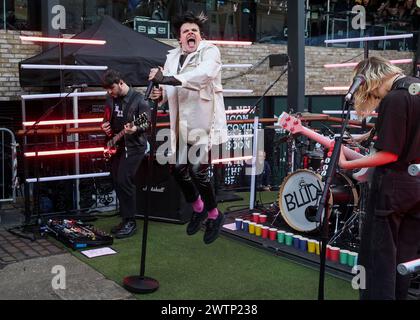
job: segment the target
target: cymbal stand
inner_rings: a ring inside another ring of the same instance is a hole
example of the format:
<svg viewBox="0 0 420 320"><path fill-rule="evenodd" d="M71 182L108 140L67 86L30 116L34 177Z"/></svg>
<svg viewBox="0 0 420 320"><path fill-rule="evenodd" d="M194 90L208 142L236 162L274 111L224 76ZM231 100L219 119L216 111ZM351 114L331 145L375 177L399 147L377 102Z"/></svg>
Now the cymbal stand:
<svg viewBox="0 0 420 320"><path fill-rule="evenodd" d="M293 173L295 170L295 153L297 148L296 147L296 143L295 139L292 134L290 134L287 141L288 141L287 146L288 144L288 151L287 149L288 155L288 165L289 163L288 174L289 174Z"/></svg>

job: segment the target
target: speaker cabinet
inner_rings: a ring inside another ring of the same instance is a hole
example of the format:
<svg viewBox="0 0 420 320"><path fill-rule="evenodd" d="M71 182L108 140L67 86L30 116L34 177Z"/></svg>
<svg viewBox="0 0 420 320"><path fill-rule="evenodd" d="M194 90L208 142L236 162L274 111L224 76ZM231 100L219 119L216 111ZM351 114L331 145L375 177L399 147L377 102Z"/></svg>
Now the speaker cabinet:
<svg viewBox="0 0 420 320"><path fill-rule="evenodd" d="M149 214L149 218L154 220L168 222L183 224L187 223L190 219L193 211L191 205L186 202L184 197L174 178L171 174L169 165L161 165L154 161L153 164L153 177L151 185L151 194L150 198L151 204L151 211ZM144 217L147 209L147 203L148 199L147 190L147 181L149 172L148 167L148 158L145 157L137 173L137 206L138 216Z"/></svg>

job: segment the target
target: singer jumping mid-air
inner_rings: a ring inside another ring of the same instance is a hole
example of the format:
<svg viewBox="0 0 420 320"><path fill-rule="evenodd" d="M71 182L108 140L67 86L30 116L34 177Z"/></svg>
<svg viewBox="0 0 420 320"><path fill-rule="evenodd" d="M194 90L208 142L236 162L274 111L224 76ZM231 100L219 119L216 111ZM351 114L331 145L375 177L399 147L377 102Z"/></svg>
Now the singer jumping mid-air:
<svg viewBox="0 0 420 320"><path fill-rule="evenodd" d="M173 169L173 174L187 201L192 204L193 212L192 217L187 227L187 234L192 235L198 232L203 221L205 221L204 243L211 244L218 236L224 220L224 214L218 210L214 190L209 172L211 148L227 141L227 130L225 110L221 81L221 70L222 66L220 53L218 48L202 39L201 30L207 18L202 15L197 16L189 12L178 18L174 25L180 46L169 52L164 68L155 68L150 71L149 80L156 84L160 84L159 88L155 88L152 93L151 98L161 103L168 102L170 114L171 138L171 145L172 153L176 155L176 164Z"/></svg>

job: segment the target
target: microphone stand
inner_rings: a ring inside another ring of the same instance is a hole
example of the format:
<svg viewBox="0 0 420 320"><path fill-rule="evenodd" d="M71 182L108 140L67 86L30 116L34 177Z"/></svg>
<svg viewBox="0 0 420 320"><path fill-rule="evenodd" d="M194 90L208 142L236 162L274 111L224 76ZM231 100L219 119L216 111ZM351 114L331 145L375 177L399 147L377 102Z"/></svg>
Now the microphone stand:
<svg viewBox="0 0 420 320"><path fill-rule="evenodd" d="M318 300L324 300L324 285L325 275L326 251L329 235L328 223L329 219L329 210L328 201L330 194L330 187L335 174L342 144L344 133L349 121L350 113L349 111L354 102L346 99L343 105L343 114L345 117L341 129L340 135L335 137L335 141L333 151L330 151L324 163L328 166L328 169L322 171L321 176L323 177L324 187L317 211L316 218L317 222L321 223L321 242L320 265L320 269L318 293ZM323 218L322 215L325 208L325 212Z"/></svg>
<svg viewBox="0 0 420 320"><path fill-rule="evenodd" d="M157 116L158 102L154 100L154 105L151 114L150 146L148 161L147 191L147 209L144 215L144 219L142 243L140 269L140 275L128 276L123 279L123 286L130 292L143 294L152 293L159 288L159 282L152 278L145 276L145 267L147 244L148 228L149 218L152 209L151 204L151 189L154 173L153 163L156 151L156 133L157 129L156 125L157 121ZM146 94L145 99L149 98Z"/></svg>
<svg viewBox="0 0 420 320"><path fill-rule="evenodd" d="M289 65L288 64L284 70L283 70L279 76L266 90L262 95L255 103L253 107L246 113L247 115L253 112L255 112L258 107L259 104L262 100L271 89L282 77L288 70L289 69Z"/></svg>

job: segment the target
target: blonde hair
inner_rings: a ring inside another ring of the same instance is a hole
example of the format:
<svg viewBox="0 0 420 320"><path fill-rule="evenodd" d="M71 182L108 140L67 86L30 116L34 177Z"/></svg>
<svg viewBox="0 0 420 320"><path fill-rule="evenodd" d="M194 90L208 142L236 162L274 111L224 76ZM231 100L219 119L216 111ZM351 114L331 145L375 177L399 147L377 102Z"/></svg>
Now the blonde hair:
<svg viewBox="0 0 420 320"><path fill-rule="evenodd" d="M374 90L379 88L384 82L386 80L395 75L404 73L401 69L392 64L384 58L373 56L360 62L354 69L353 76L360 74L366 78L366 81L356 92L354 96L355 102L355 109L359 117L366 117L375 110L379 103L379 100L375 98L372 94Z"/></svg>

